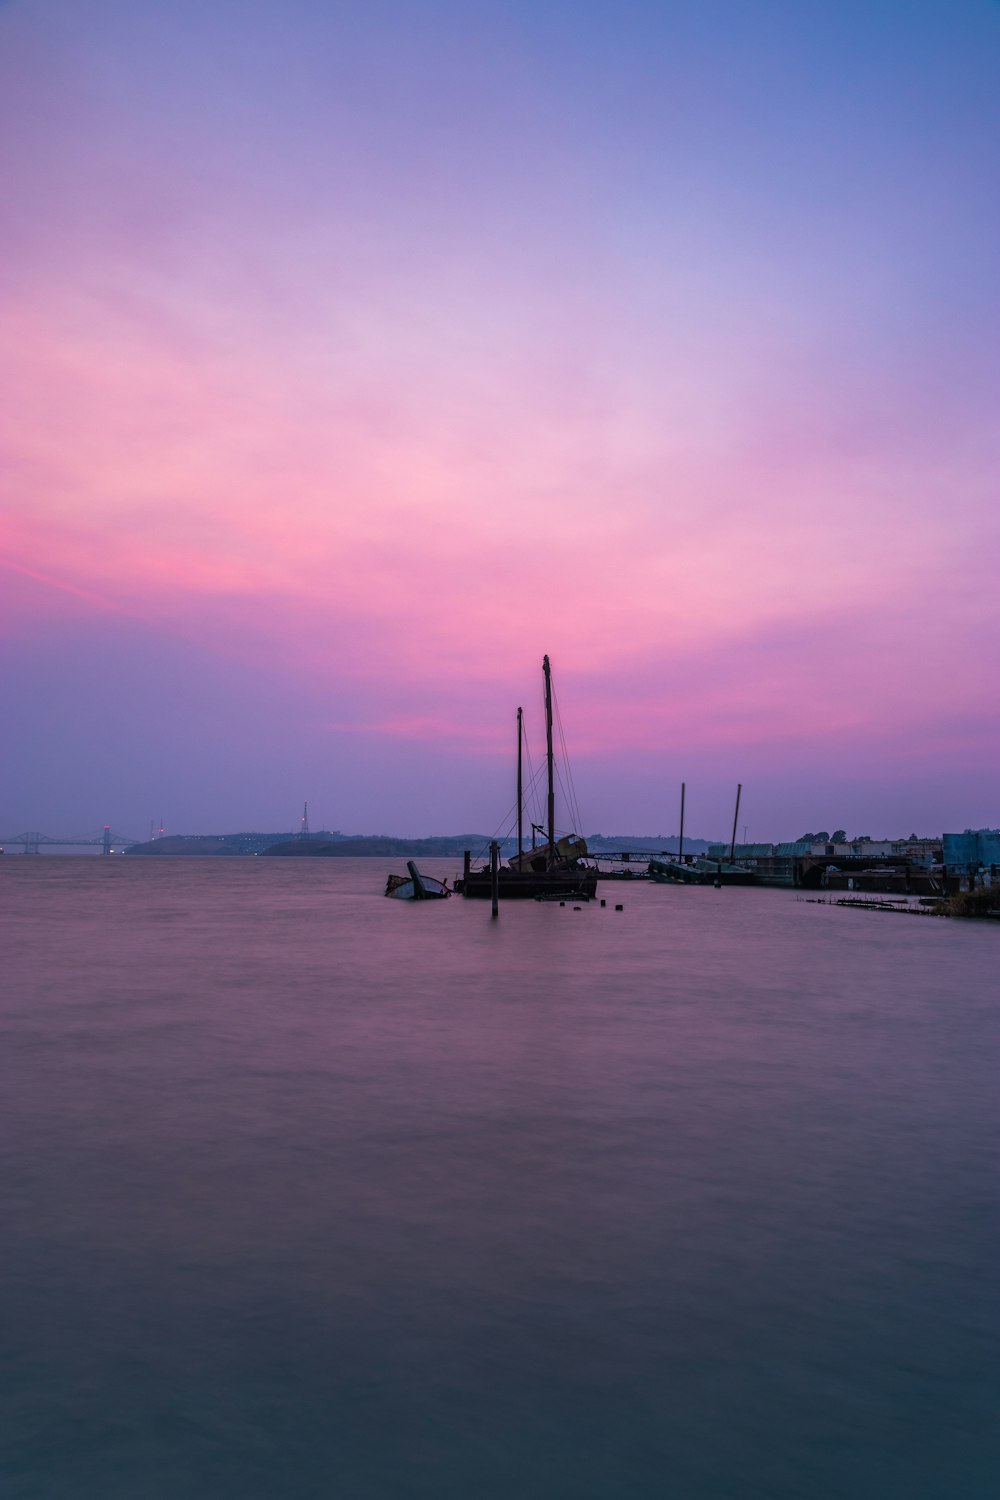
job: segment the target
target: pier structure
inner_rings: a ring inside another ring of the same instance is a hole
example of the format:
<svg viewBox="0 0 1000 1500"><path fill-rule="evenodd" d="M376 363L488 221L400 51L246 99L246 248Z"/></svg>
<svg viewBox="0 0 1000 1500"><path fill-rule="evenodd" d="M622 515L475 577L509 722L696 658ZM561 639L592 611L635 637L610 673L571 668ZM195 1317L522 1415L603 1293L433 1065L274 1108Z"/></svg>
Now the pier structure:
<svg viewBox="0 0 1000 1500"><path fill-rule="evenodd" d="M943 894L945 887L945 873L940 862L940 848L919 840L908 849L906 840L890 845L878 843L867 849L865 840L845 845L799 841L793 843L710 845L706 860L729 860L752 876L755 884L806 889L846 889L923 894Z"/></svg>
<svg viewBox="0 0 1000 1500"><path fill-rule="evenodd" d="M604 850L596 851L588 849L587 859L596 867L600 878L609 879L626 879L649 878L649 864L652 859L675 860L679 857L667 851L657 851L648 849L626 849L611 851Z"/></svg>
<svg viewBox="0 0 1000 1500"><path fill-rule="evenodd" d="M682 854L669 850L629 849L588 853L602 879L651 879L658 883L691 884L750 884L781 888L874 891L937 895L951 888L940 862L932 863L926 851L870 854L802 842L781 844L739 844L734 841L710 846L705 854Z"/></svg>

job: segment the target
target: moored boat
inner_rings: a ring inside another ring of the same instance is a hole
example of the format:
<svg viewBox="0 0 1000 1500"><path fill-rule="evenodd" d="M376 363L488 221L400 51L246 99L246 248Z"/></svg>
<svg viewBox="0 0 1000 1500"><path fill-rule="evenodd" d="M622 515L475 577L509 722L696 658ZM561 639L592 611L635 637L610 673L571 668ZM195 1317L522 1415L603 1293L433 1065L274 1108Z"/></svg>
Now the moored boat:
<svg viewBox="0 0 1000 1500"><path fill-rule="evenodd" d="M579 834L570 833L557 838L555 819L554 766L551 670L547 654L543 659L545 698L547 792L547 820L544 843L525 850L523 836L523 783L522 770L523 712L518 708L517 807L517 853L497 870L496 886L498 898L532 899L567 896L589 899L597 894L597 869L584 863L588 853L586 842ZM471 869L471 855L467 850L463 875L455 884L455 890L466 897L493 897L493 877L489 869Z"/></svg>

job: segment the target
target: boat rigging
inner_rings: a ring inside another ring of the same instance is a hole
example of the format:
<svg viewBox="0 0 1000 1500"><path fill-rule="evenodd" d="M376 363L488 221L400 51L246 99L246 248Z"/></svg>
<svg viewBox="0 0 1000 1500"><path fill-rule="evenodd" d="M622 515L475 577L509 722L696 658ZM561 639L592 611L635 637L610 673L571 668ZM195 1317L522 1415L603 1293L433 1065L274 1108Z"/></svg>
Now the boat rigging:
<svg viewBox="0 0 1000 1500"><path fill-rule="evenodd" d="M523 709L517 710L517 852L498 872L496 884L501 897L538 898L549 895L572 896L588 899L596 895L597 871L581 862L587 857L587 844L580 834L571 833L560 838L556 837L552 678L549 658L545 654L543 663L546 745L546 823L544 830L532 821L532 847L525 851L523 835ZM496 885L489 870L471 870L471 852L466 851L463 876L455 885L455 890L468 897L491 897ZM546 842L537 846L534 837L536 830L544 834Z"/></svg>

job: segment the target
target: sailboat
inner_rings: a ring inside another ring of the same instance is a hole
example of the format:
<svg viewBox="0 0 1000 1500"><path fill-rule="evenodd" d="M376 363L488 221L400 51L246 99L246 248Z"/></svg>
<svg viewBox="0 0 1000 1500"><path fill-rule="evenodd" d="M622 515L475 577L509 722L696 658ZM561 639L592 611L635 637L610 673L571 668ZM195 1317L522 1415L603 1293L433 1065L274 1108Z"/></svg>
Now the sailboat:
<svg viewBox="0 0 1000 1500"><path fill-rule="evenodd" d="M546 736L547 795L545 841L538 846L534 842L536 827L532 824L532 848L525 850L523 835L523 779L522 775L523 711L518 708L517 813L517 853L498 871L498 893L501 898L575 897L589 899L596 895L597 870L582 863L588 853L585 839L574 833L556 838L551 667L547 654L543 659ZM472 870L470 854L466 851L463 876L455 882L454 890L467 897L490 897L493 891L490 870Z"/></svg>

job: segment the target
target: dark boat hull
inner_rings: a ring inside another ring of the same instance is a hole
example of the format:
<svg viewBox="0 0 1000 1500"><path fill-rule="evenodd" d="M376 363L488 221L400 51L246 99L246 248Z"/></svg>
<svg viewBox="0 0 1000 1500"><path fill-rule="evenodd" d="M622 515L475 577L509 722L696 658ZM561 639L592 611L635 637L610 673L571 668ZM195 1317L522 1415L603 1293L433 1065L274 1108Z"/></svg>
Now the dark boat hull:
<svg viewBox="0 0 1000 1500"><path fill-rule="evenodd" d="M389 897L405 900L424 900L448 898L452 893L446 883L421 874L413 861L408 861L407 866L409 874L408 878L392 874L388 876L384 894Z"/></svg>
<svg viewBox="0 0 1000 1500"><path fill-rule="evenodd" d="M539 899L544 897L561 896L589 898L596 897L598 872L586 868L544 872L516 871L503 868L499 872L498 889L499 899ZM489 899L492 893L491 876L489 870L477 870L457 881L454 889L465 897Z"/></svg>

